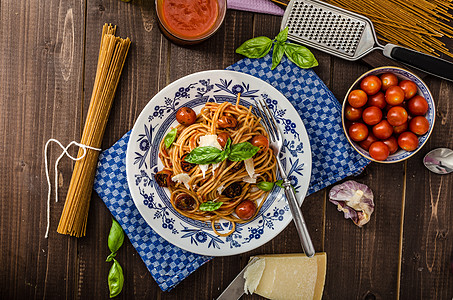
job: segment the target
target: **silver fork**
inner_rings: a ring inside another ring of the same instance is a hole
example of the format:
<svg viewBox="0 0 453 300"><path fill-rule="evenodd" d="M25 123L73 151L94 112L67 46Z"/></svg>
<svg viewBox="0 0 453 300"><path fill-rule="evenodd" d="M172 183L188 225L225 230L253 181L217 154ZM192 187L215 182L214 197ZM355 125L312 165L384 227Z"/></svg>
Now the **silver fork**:
<svg viewBox="0 0 453 300"><path fill-rule="evenodd" d="M302 213L297 201L295 193L293 189L282 165L279 159L279 155L283 144L283 137L275 119L274 118L267 105L260 97L258 100L255 99L256 106L263 122L262 122L269 135L270 141L270 147L273 151L276 157L277 165L283 181L282 185L284 189L285 193L296 227L301 243L303 250L308 257L311 257L316 253L311 239Z"/></svg>

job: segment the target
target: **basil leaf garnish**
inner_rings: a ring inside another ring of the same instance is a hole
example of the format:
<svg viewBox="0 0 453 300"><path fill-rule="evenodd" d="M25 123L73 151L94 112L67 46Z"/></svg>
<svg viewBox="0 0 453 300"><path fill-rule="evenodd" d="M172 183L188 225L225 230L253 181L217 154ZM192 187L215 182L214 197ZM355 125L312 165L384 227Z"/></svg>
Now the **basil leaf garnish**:
<svg viewBox="0 0 453 300"><path fill-rule="evenodd" d="M165 136L164 141L165 146L167 149L170 148L170 147L176 138L177 132L177 130L178 129L174 128Z"/></svg>
<svg viewBox="0 0 453 300"><path fill-rule="evenodd" d="M108 282L110 295L110 299L116 296L122 291L124 280L123 270L117 260L113 258L114 263L113 264L109 271L108 278Z"/></svg>
<svg viewBox="0 0 453 300"><path fill-rule="evenodd" d="M257 183L257 187L262 190L267 192L268 191L272 190L272 189L274 185L274 183L272 182L260 181L262 182Z"/></svg>
<svg viewBox="0 0 453 300"><path fill-rule="evenodd" d="M270 51L273 41L267 37L261 36L245 41L240 47L236 49L236 53L241 54L247 57L252 58L258 58L263 57Z"/></svg>
<svg viewBox="0 0 453 300"><path fill-rule="evenodd" d="M124 239L124 233L121 227L117 221L112 218L112 224L108 238L108 246L111 252L113 253L117 252L123 243Z"/></svg>
<svg viewBox="0 0 453 300"><path fill-rule="evenodd" d="M302 68L311 68L319 65L318 64L318 63L311 51L307 48L303 46L291 43L287 43L285 49L285 53L289 59L290 60L297 65Z"/></svg>
<svg viewBox="0 0 453 300"><path fill-rule="evenodd" d="M206 211L213 211L219 209L223 203L224 202L218 202L208 201L201 204L200 203L199 210Z"/></svg>
<svg viewBox="0 0 453 300"><path fill-rule="evenodd" d="M252 145L252 144L248 142L245 142L237 144L231 146L231 152L228 156L229 161L240 161L248 159L252 157L258 152L260 148Z"/></svg>
<svg viewBox="0 0 453 300"><path fill-rule="evenodd" d="M282 42L277 42L274 47L272 58L272 63L271 70L273 70L280 62L285 52L285 44Z"/></svg>
<svg viewBox="0 0 453 300"><path fill-rule="evenodd" d="M277 180L275 183L275 185L279 186L280 188L284 189L283 184L282 186L283 180ZM295 188L291 185L291 186L293 189L294 193L295 193L297 192Z"/></svg>
<svg viewBox="0 0 453 300"><path fill-rule="evenodd" d="M231 140L229 137L223 151L222 152L220 158L222 162L224 160L230 155L231 151Z"/></svg>
<svg viewBox="0 0 453 300"><path fill-rule="evenodd" d="M204 147L198 147L193 150L185 157L185 161L190 163L197 164L208 164L220 162L221 155L222 151L214 147L210 146L206 146Z"/></svg>
<svg viewBox="0 0 453 300"><path fill-rule="evenodd" d="M106 262L111 262L112 261L115 256L116 258L117 253L115 252L116 253L112 253L106 258Z"/></svg>
<svg viewBox="0 0 453 300"><path fill-rule="evenodd" d="M275 39L279 42L280 42L284 43L287 39L288 35L288 29L286 26L285 29L280 32L276 37Z"/></svg>

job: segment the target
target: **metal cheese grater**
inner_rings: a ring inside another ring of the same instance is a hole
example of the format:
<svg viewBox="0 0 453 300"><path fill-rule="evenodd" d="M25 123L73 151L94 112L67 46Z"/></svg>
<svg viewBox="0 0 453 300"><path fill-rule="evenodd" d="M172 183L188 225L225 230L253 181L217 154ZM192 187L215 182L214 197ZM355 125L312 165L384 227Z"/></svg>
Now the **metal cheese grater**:
<svg viewBox="0 0 453 300"><path fill-rule="evenodd" d="M442 78L453 81L453 64L445 60L428 55L392 44L380 45L377 39L372 22L366 17L320 1L314 0L291 0L284 14L281 29L288 27L288 39L302 44L348 60L357 60L376 49L382 50L384 55L388 57L399 61L405 64Z"/></svg>

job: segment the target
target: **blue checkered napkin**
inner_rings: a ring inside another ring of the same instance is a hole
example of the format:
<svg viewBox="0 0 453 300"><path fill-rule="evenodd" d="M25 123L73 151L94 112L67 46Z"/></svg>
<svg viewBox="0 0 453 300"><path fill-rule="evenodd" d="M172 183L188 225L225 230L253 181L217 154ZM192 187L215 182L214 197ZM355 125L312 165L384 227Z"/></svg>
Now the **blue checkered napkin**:
<svg viewBox="0 0 453 300"><path fill-rule="evenodd" d="M130 130L118 141L110 148L104 151L100 154L95 178L94 189L102 199L112 214L122 227L127 235L132 244L138 252L151 274L159 286L164 291L169 291L199 267L211 259L211 257L194 254L181 249L171 244L154 232L141 216L132 199L129 190L126 175L126 165L125 165L127 145L130 134Z"/></svg>
<svg viewBox="0 0 453 300"><path fill-rule="evenodd" d="M361 172L368 162L352 149L342 131L340 114L341 110L339 103L315 73L311 70L302 70L284 58L279 66L271 71L271 55L255 60L244 59L227 68L253 75L266 81L275 87L286 96L299 112L307 130L311 144L313 165L311 183L308 193L312 193L348 176ZM151 274L162 290L169 291L181 281L212 257L202 256L185 251L171 244L156 234L140 215L131 197L127 183L125 162L127 145L130 131L110 148L100 153L94 188L123 229L138 252Z"/></svg>
<svg viewBox="0 0 453 300"><path fill-rule="evenodd" d="M341 106L332 93L312 69L301 69L284 56L281 62L274 70L270 69L272 62L272 53L260 59L244 59L226 69L242 72L255 76L269 83L282 93L291 103L299 113L307 131L309 137L312 153L312 174L308 194L313 193L330 185L348 176L359 174L368 165L369 161L356 152L348 142L342 128L341 115Z"/></svg>

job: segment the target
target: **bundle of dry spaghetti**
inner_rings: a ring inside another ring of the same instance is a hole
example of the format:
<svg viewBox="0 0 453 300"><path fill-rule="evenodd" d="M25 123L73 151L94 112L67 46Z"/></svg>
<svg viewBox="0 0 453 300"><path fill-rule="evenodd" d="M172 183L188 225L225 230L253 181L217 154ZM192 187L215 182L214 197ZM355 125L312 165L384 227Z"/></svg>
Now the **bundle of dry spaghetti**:
<svg viewBox="0 0 453 300"><path fill-rule="evenodd" d="M453 0L358 0L354 1L346 0L323 0L326 2L366 16L371 19L378 35L379 39L386 42L397 44L422 52L438 56L442 53L453 58L453 55L441 40L444 37L451 39L453 36L453 27L446 24L453 19L453 15L448 11L453 9Z"/></svg>
<svg viewBox="0 0 453 300"><path fill-rule="evenodd" d="M100 148L105 129L115 93L128 51L131 42L129 38L123 39L115 36L116 26L105 24L103 28L96 74L95 81L87 116L81 140L81 144L95 148ZM86 155L81 159L76 162L70 183L63 211L57 230L58 233L71 235L78 237L85 235L89 205L92 190L99 152L92 149L83 149L81 148L78 153L78 158L83 156L86 150Z"/></svg>

